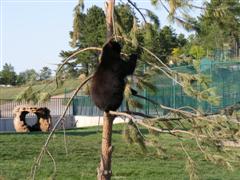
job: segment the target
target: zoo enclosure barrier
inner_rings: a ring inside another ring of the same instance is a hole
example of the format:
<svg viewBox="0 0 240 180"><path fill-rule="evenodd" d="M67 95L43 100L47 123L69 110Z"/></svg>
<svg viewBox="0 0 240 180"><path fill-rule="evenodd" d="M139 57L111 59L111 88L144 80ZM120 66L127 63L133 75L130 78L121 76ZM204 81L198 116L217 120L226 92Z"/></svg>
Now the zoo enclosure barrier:
<svg viewBox="0 0 240 180"><path fill-rule="evenodd" d="M224 62L209 60L211 59L202 59L200 67L200 71L211 78L213 80L210 84L211 87L215 87L217 91L217 95L220 99L220 104L216 106L203 101L199 102L196 98L186 95L181 87L172 80L167 77L163 75L154 78L153 82L157 85L158 89L157 94L150 94L147 90L141 93L145 96L163 105L174 108L177 108L185 106L190 106L194 108L203 110L205 112L215 112L227 106L232 105L240 101L240 61L222 61ZM67 115L74 115L97 116L102 116L103 112L98 109L94 104L89 96L78 96L74 98L73 102L67 111ZM52 98L49 102L36 104L38 106L45 106L49 108L51 112L51 115L61 115L66 108L66 104L69 98ZM20 103L12 100L0 100L0 117L13 117L12 111L15 106L28 103L24 102ZM148 101L144 100L140 100L143 106L143 109L131 109L134 111L138 111L143 112L147 114L156 114L156 107ZM196 73L196 72L193 66L180 66L172 68L172 69L179 72L184 72L192 74ZM158 114L162 115L167 112L158 108L159 110ZM126 110L124 106L125 103L121 103L123 104L120 108L121 111Z"/></svg>
<svg viewBox="0 0 240 180"><path fill-rule="evenodd" d="M240 61L216 61L206 58L201 60L200 69L201 73L208 76L211 80L210 87L215 87L217 95L220 99L220 105L213 105L205 101L198 101L196 98L186 95L183 90L182 87L175 83L174 81L163 75L158 75L160 76L154 78L153 83L157 85L158 90L156 94L150 94L147 90L141 93L145 96L161 104L169 107L176 108L187 106L202 110L207 113L213 113L218 111L221 109L234 104L240 101ZM73 115L77 115L98 116L103 114L103 112L99 111L97 107L94 106L94 104L89 96L76 96L73 102ZM143 112L147 114L157 114L155 106L149 102L145 100L140 100L143 106L143 109L131 109L134 111L139 111ZM183 72L193 74L197 72L192 65L187 66L181 66L171 68L178 72ZM167 113L159 108L158 114L162 115ZM123 103L119 110L127 110L124 106L125 103Z"/></svg>
<svg viewBox="0 0 240 180"><path fill-rule="evenodd" d="M51 116L57 116L62 115L70 98L52 98L48 101L43 103L40 103L34 104L23 101L24 102L19 102L15 100L11 99L0 99L0 118L13 118L13 110L16 106L21 105L29 105L41 107L47 107L50 111ZM71 115L73 115L73 108L71 104L67 111L66 116ZM28 116L34 116L34 114L28 114Z"/></svg>

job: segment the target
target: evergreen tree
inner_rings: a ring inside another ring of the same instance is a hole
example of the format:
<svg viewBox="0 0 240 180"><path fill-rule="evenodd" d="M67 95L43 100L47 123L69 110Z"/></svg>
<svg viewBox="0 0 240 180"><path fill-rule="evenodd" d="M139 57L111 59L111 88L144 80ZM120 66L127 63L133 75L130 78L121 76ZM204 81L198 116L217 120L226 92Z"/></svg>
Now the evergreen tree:
<svg viewBox="0 0 240 180"><path fill-rule="evenodd" d="M21 71L17 77L17 83L18 85L27 84L31 84L37 81L38 79L39 81L39 76L37 72L33 69L30 69L26 70L22 72Z"/></svg>
<svg viewBox="0 0 240 180"><path fill-rule="evenodd" d="M96 6L94 6L87 10L86 14L82 13L79 6L76 6L75 10L74 24L73 22L74 31L71 31L70 34L71 41L70 42L73 48L82 49L88 47L100 47L104 44L105 40L105 34L106 30L105 17L104 11L100 8ZM79 74L84 74L88 76L94 69L98 63L98 59L99 53L97 52L94 53L90 52L86 52L81 54L74 58L75 62L66 64L63 71L68 73L67 77L75 77L81 75ZM61 57L66 58L75 51L62 51L60 54ZM77 33L80 36L76 36Z"/></svg>
<svg viewBox="0 0 240 180"><path fill-rule="evenodd" d="M17 78L16 74L14 70L14 67L10 64L5 63L3 67L3 69L4 70L0 71L0 84L9 85L15 85L16 83L16 78Z"/></svg>
<svg viewBox="0 0 240 180"><path fill-rule="evenodd" d="M40 72L39 76L40 80L46 80L50 78L52 73L51 69L49 67L45 66L40 70Z"/></svg>

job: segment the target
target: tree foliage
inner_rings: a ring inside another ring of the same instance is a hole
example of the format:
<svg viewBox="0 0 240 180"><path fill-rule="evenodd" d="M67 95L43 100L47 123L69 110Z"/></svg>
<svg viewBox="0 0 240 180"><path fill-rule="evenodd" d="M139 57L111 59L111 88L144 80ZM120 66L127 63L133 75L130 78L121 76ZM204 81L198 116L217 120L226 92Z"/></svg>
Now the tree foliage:
<svg viewBox="0 0 240 180"><path fill-rule="evenodd" d="M240 2L237 0L230 0L226 1L218 0L212 0L204 2L204 8L202 8L202 12L200 16L196 17L196 18L186 14L182 14L185 18L186 22L191 24L192 28L195 32L194 40L190 42L192 46L200 46L205 50L207 56L213 56L216 50L226 51L230 51L228 58L239 57L239 48L240 26ZM188 44L188 47L184 49L184 54L188 55L191 48ZM192 8L196 6L191 5Z"/></svg>
<svg viewBox="0 0 240 180"><path fill-rule="evenodd" d="M45 66L40 70L39 77L39 79L42 80L46 80L50 78L52 73L51 69L49 67Z"/></svg>
<svg viewBox="0 0 240 180"><path fill-rule="evenodd" d="M240 15L240 4L238 0L231 0L225 1L217 0L213 0L209 3L207 3L206 10L203 15L199 18L198 23L199 21L199 26L198 37L204 47L209 49L212 50L217 48L222 49L224 48L224 44L228 43L233 50L236 46L239 46L240 28L240 19L239 21Z"/></svg>
<svg viewBox="0 0 240 180"><path fill-rule="evenodd" d="M14 72L14 67L10 64L5 63L3 67L3 69L4 70L0 71L0 84L7 85L15 85L16 83L17 76L15 70Z"/></svg>
<svg viewBox="0 0 240 180"><path fill-rule="evenodd" d="M28 69L24 71L19 73L18 78L17 76L17 81L19 85L24 84L32 84L36 82L39 78L39 74L35 71L37 70L32 69Z"/></svg>
<svg viewBox="0 0 240 180"><path fill-rule="evenodd" d="M89 8L86 13L81 12L77 5L74 10L74 16L73 31L70 31L70 43L74 48L81 49L88 47L98 47L103 45L105 41L105 34L106 30L105 17L104 11L100 8L96 6ZM89 75L94 69L98 63L98 59L99 53L95 53L85 52L72 59L75 62L70 62L66 64L63 71L64 77L69 78L73 78L78 76L81 74ZM61 51L60 56L64 58L68 57L68 56L74 52L74 51ZM76 32L78 32L79 36L76 36Z"/></svg>

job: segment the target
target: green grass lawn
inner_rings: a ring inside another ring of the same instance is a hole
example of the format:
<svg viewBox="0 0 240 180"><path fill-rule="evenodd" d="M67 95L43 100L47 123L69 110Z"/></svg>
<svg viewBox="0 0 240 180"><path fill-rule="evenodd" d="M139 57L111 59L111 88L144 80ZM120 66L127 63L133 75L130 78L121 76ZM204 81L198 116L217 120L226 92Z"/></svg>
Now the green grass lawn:
<svg viewBox="0 0 240 180"><path fill-rule="evenodd" d="M13 87L0 87L0 99L15 99L17 95L23 91L28 87L26 86L17 86ZM66 88L67 92L67 93L72 91L80 84L80 80L78 79L68 79L70 80L66 80L61 87L58 88L53 94L53 95L64 94ZM37 89L41 89L46 85L42 82L37 82L35 83L37 84L32 87L37 90ZM52 82L47 88L46 90L49 92L51 92L56 87L56 83L54 82Z"/></svg>
<svg viewBox="0 0 240 180"><path fill-rule="evenodd" d="M121 131L122 125L114 125L113 142L114 148L112 161L113 179L144 180L176 180L189 179L188 174L185 170L185 166L186 158L180 147L176 138L168 135L161 135L160 140L167 150L168 156L159 156L153 148L149 148L146 154L141 151L138 145L128 145L122 137ZM100 150L101 137L101 133L97 132L97 128L85 128L83 129L67 130L68 155L65 154L63 136L62 132L57 132L51 142L49 149L55 158L57 165L57 169L56 180L91 180L96 179L96 171L100 158L99 154ZM37 133L25 134L6 133L8 134L0 134L0 179L9 180L14 179L18 180L23 179L27 179L30 173L31 167L43 144L48 134ZM235 171L232 172L204 160L203 156L197 151L193 141L187 139L184 143L186 149L190 154L196 160L200 178L206 180L240 180L240 167L236 167ZM42 163L36 174L36 179L50 179L53 171L52 162L48 156L44 156Z"/></svg>

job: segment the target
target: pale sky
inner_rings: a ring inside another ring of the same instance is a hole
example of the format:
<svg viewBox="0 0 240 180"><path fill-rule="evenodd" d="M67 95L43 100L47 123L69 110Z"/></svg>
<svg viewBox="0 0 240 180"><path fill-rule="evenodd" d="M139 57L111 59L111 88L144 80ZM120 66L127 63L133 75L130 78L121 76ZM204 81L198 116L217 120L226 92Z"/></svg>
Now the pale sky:
<svg viewBox="0 0 240 180"><path fill-rule="evenodd" d="M9 63L13 65L16 72L18 73L26 70L32 68L38 71L44 66L48 66L52 69L56 69L56 64L61 62L61 58L59 58L59 52L62 50L70 50L69 43L69 33L72 29L73 15L73 9L79 0L0 0L0 47L0 62L5 63ZM161 27L167 24L166 13L162 8L158 9L154 8L150 5L150 0L134 0L137 2L139 7L147 8L155 11L159 16ZM85 10L94 4L103 8L105 0L85 0ZM185 30L173 24L174 29L177 34L181 33L188 34ZM201 3L201 0L197 2ZM122 0L123 2L127 1Z"/></svg>

